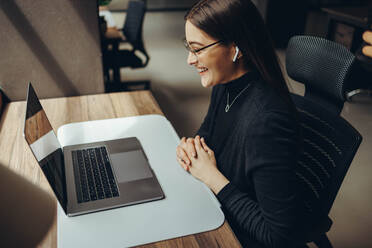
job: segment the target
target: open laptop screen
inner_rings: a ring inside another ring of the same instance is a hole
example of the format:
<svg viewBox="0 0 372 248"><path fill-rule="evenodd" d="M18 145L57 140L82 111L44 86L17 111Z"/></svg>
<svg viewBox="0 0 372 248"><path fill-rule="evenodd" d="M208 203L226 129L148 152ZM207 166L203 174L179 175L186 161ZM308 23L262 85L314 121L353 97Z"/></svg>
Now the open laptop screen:
<svg viewBox="0 0 372 248"><path fill-rule="evenodd" d="M24 129L24 136L41 168L62 207L66 212L67 201L65 172L62 149L47 117L30 82L29 84L27 98L26 115Z"/></svg>

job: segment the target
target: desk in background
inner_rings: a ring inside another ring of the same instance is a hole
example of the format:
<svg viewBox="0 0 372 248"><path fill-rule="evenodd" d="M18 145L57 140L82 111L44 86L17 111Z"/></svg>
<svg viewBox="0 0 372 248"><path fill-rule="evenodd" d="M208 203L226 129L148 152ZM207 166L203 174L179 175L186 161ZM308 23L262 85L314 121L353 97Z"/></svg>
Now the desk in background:
<svg viewBox="0 0 372 248"><path fill-rule="evenodd" d="M131 92L106 94L83 96L40 100L43 106L55 131L62 125L73 122L142 115L149 114L163 114L154 98L149 91L137 91ZM23 131L25 107L25 101L20 102L12 102L7 105L1 118L0 127L0 162L19 174L27 178L44 189L53 194L52 190L47 182L26 143L23 136ZM229 247L227 248L241 247L226 220L221 227L212 231L206 232L140 246L138 246L143 248L158 247L170 247L174 248L181 247L206 247L210 248L219 247ZM57 236L56 219L55 223L39 247L57 247Z"/></svg>

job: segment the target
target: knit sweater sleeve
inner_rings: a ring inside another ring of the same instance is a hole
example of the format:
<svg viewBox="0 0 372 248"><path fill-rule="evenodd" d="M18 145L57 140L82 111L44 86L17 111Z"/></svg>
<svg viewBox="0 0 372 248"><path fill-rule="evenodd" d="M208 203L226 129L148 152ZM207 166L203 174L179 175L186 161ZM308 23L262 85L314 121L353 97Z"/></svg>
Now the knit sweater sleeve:
<svg viewBox="0 0 372 248"><path fill-rule="evenodd" d="M274 112L262 113L253 120L249 126L250 130L247 135L246 140L245 152L246 162L245 160L246 172L249 168L253 172L248 175L252 178L254 190L256 194L257 199L252 199L248 194L241 191L232 183L228 184L219 192L217 196L223 206L225 213L229 215L236 225L249 237L254 239L267 247L289 247L299 231L303 220L303 204L299 197L298 187L296 187L295 175L293 169L295 163L298 143L297 142L296 128L286 113Z"/></svg>

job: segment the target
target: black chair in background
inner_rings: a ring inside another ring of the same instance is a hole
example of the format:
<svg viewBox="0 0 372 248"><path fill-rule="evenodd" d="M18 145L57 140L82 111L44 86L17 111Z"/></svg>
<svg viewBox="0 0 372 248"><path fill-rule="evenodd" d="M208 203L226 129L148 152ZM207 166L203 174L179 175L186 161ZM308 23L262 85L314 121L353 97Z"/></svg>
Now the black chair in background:
<svg viewBox="0 0 372 248"><path fill-rule="evenodd" d="M286 69L289 76L293 79L305 85L305 95L301 96L293 94L292 98L298 110L303 138L303 151L298 163L296 174L304 187L306 203L310 210L320 213L319 222L307 236L307 242L313 242L320 248L331 248L332 246L326 234L330 229L332 222L328 215L344 178L362 140L361 135L344 119L340 115L345 99L346 83L350 80L355 59L354 55L341 45L321 38L306 36L296 36L291 38L288 44L286 55Z"/></svg>
<svg viewBox="0 0 372 248"><path fill-rule="evenodd" d="M145 48L142 36L143 30L143 23L146 10L146 4L145 0L130 0L128 6L124 25L121 31L123 35L123 39L113 38L111 39L106 37L103 42L105 48L103 54L103 58L105 77L108 80L105 82L106 88L106 92L122 91L141 88L146 89L150 88L150 81L122 82L120 76L120 68L127 67L134 69L146 67L150 58ZM131 48L130 50L125 49L121 50L119 46L124 43L128 43ZM109 69L113 69L113 80L110 76ZM107 48L111 46L111 49Z"/></svg>

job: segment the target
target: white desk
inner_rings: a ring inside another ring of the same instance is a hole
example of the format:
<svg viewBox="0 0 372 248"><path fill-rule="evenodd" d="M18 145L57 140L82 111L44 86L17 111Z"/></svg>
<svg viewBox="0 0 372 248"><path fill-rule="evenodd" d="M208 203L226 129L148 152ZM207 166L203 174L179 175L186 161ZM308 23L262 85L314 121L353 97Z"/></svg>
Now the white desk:
<svg viewBox="0 0 372 248"><path fill-rule="evenodd" d="M150 165L154 171L165 194L165 199L101 212L74 217L67 217L60 206L58 210L58 247L64 248L77 247L127 247L160 241L207 231L218 228L224 221L224 216L219 203L211 191L202 183L193 177L179 166L176 160L175 150L180 140L170 123L165 117L158 115L144 115L140 116L67 124L59 128L58 137L62 146L80 144L129 137L137 137L141 143L148 158Z"/></svg>

